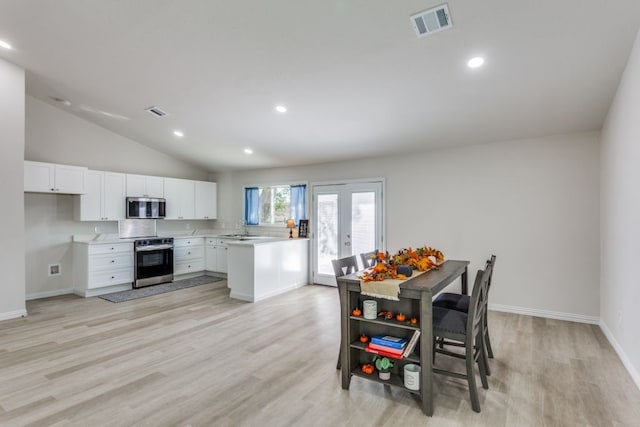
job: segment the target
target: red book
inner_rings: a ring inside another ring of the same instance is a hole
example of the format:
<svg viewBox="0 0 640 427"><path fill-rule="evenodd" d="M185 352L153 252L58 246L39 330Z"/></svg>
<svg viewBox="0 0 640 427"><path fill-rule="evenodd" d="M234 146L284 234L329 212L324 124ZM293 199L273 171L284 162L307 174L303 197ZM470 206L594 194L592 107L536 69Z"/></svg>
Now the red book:
<svg viewBox="0 0 640 427"><path fill-rule="evenodd" d="M394 354L398 356L402 355L404 351L403 349L396 349L381 345L373 343L370 343L369 346L372 349L383 351Z"/></svg>
<svg viewBox="0 0 640 427"><path fill-rule="evenodd" d="M384 357L388 357L394 359L402 359L402 354L391 353L387 351L371 348L370 345L365 348L366 352L377 354Z"/></svg>

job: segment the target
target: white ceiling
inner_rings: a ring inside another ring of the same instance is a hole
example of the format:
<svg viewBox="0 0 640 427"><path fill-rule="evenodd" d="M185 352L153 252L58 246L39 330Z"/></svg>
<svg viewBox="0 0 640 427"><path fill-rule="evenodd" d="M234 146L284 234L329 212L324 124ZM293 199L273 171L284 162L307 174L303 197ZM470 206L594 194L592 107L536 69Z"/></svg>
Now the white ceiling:
<svg viewBox="0 0 640 427"><path fill-rule="evenodd" d="M0 0L0 38L14 45L14 51L0 50L0 56L27 69L27 93L122 135L211 171L307 164L456 145L479 143L600 129L613 96L640 23L640 0L482 0L449 0L454 28L417 39L408 16L442 3L438 0L222 0ZM477 54L486 57L485 67L473 70L466 67L466 61ZM157 105L171 114L158 120L143 109ZM286 114L277 114L273 108L280 103L290 108ZM69 99L71 108L55 103L50 97ZM181 129L186 137L177 139L172 130ZM251 157L242 153L245 146L255 150ZM97 111L123 116L130 120L104 115Z"/></svg>

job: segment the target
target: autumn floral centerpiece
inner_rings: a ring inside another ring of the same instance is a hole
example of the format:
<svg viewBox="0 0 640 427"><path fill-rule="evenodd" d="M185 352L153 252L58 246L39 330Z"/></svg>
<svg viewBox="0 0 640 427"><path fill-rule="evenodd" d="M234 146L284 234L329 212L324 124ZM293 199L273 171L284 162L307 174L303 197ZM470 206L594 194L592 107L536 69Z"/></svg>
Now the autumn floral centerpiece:
<svg viewBox="0 0 640 427"><path fill-rule="evenodd" d="M367 269L358 277L365 282L376 281L381 281L387 279L407 279L407 275L397 273L397 266L404 265L410 266L413 270L417 270L423 272L439 267L445 260L443 253L437 249L425 246L414 250L410 247L407 249L402 249L392 256L388 252L377 252L377 262L374 266Z"/></svg>

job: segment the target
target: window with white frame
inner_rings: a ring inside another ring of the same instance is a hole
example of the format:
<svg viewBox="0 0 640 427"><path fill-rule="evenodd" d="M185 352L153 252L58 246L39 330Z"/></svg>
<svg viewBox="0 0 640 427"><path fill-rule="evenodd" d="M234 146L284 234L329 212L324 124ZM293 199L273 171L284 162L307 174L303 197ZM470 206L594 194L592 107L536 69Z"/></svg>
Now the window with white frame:
<svg viewBox="0 0 640 427"><path fill-rule="evenodd" d="M307 219L306 184L298 184L296 185L281 185L250 187L245 187L245 220L248 225L263 225L284 226L288 219L294 219L297 227L299 219Z"/></svg>

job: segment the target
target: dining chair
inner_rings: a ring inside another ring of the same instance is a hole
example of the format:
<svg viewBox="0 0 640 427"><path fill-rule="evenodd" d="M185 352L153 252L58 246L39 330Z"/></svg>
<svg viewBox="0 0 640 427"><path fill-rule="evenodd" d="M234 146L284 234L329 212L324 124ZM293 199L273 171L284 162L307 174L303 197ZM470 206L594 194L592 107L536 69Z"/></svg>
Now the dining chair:
<svg viewBox="0 0 640 427"><path fill-rule="evenodd" d="M443 348L438 348L435 339L433 344L434 362L437 353L465 360L466 370L465 374L433 367L433 372L453 377L467 379L472 409L476 412L480 412L480 404L476 384L474 367L477 362L483 389L489 389L487 380L483 326L486 296L490 271L484 270L478 270L470 299L470 304L467 312L435 306L433 310L433 336L461 344L464 348L464 354L453 352Z"/></svg>
<svg viewBox="0 0 640 427"><path fill-rule="evenodd" d="M487 363L486 367L487 375L491 375L491 371L488 362L488 358L494 359L494 356L489 335L488 320L488 293L491 286L492 276L495 265L496 255L491 255L490 259L485 262L485 271L489 271L489 275L487 285L487 296L485 300L484 320L483 329L485 348L485 352L488 357L486 361ZM439 307L451 309L467 313L470 302L470 298L468 295L453 293L440 293L432 303L434 307ZM440 342L441 346L446 343Z"/></svg>
<svg viewBox="0 0 640 427"><path fill-rule="evenodd" d="M369 268L373 266L377 263L377 255L378 251L376 248L376 250L368 252L361 253L360 256L362 261L363 267L364 268Z"/></svg>
<svg viewBox="0 0 640 427"><path fill-rule="evenodd" d="M351 256L335 260L331 260L334 272L336 278L346 275L354 273L358 271L358 264L356 256L353 255ZM340 349L337 362L336 369L341 369L341 349ZM342 305L342 301L340 301L341 307Z"/></svg>

